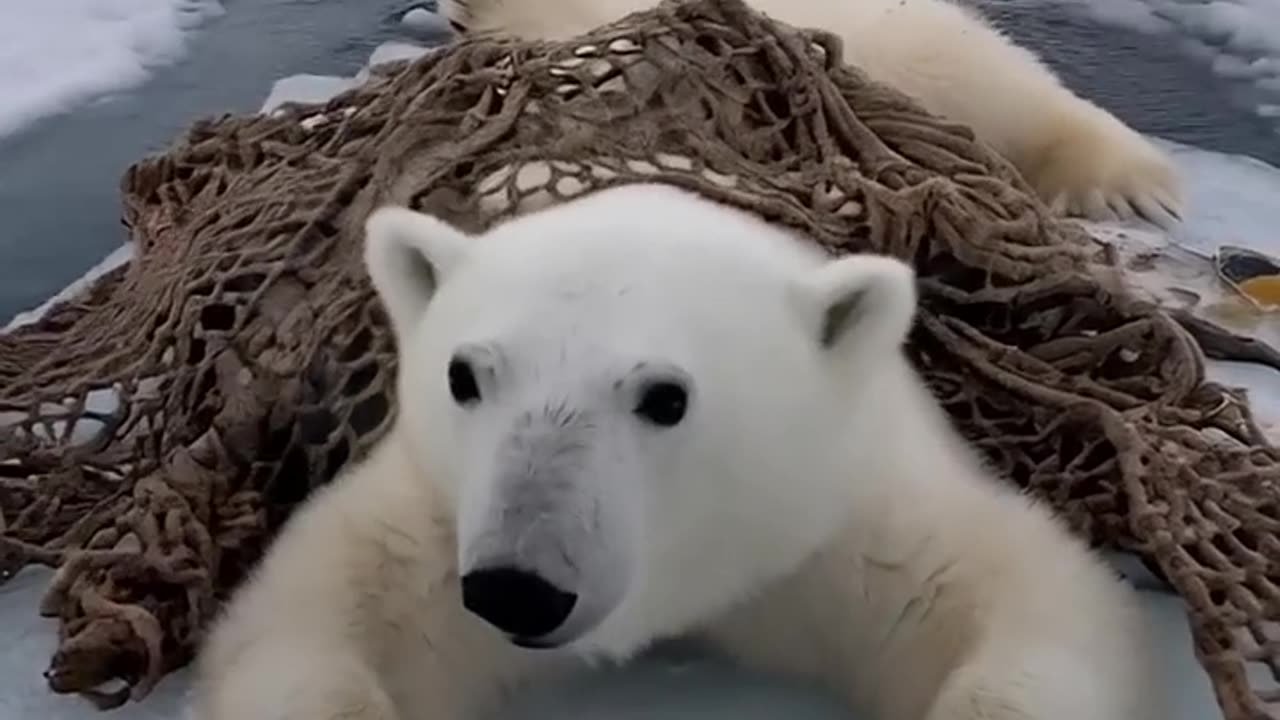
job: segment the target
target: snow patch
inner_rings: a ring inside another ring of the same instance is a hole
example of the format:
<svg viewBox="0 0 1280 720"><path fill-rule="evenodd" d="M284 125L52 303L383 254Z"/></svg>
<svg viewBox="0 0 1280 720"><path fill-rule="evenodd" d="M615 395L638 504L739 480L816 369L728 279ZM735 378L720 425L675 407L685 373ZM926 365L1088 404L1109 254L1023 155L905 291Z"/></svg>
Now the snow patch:
<svg viewBox="0 0 1280 720"><path fill-rule="evenodd" d="M367 62L366 67L371 67L400 60L413 60L423 56L431 49L427 47L411 43L393 41L389 41L377 46Z"/></svg>
<svg viewBox="0 0 1280 720"><path fill-rule="evenodd" d="M432 47L399 41L387 41L376 47L363 68L353 77L302 74L286 77L276 81L268 97L259 111L268 114L279 108L282 104L292 102L311 104L323 103L346 91L359 86L369 79L372 67L399 60L416 59L430 52ZM328 121L314 116L303 121L306 128L312 129Z"/></svg>
<svg viewBox="0 0 1280 720"><path fill-rule="evenodd" d="M1188 207L1187 221L1173 233L1173 239L1195 250L1210 254L1223 245L1243 246L1280 258L1280 169L1252 157L1205 151L1189 146L1158 139L1153 140L1170 153L1182 174Z"/></svg>
<svg viewBox="0 0 1280 720"><path fill-rule="evenodd" d="M0 92L6 100L0 106L0 138L26 128L37 121L114 92L134 87L146 81L155 67L176 62L184 55L188 34L205 20L223 13L218 0L0 0Z"/></svg>
<svg viewBox="0 0 1280 720"><path fill-rule="evenodd" d="M439 15L419 6L410 10L401 17L401 24L405 27L416 32L433 35L452 35L452 30L448 23Z"/></svg>
<svg viewBox="0 0 1280 720"><path fill-rule="evenodd" d="M1162 140L1154 140L1172 155L1184 179L1188 205L1187 220L1169 236L1149 228L1101 223L1085 223L1092 233L1118 248L1129 283L1166 307L1184 309L1230 330L1280 348L1280 312L1258 312L1218 277L1212 259L1223 245L1246 247L1280 259L1280 169L1246 156L1220 154ZM1257 423L1274 442L1280 442L1280 372L1260 364L1211 360L1206 362L1206 377L1226 385L1246 388Z"/></svg>
<svg viewBox="0 0 1280 720"><path fill-rule="evenodd" d="M357 79L323 75L301 74L286 77L276 81L259 111L266 114L271 112L288 102L307 103L322 103L361 84Z"/></svg>

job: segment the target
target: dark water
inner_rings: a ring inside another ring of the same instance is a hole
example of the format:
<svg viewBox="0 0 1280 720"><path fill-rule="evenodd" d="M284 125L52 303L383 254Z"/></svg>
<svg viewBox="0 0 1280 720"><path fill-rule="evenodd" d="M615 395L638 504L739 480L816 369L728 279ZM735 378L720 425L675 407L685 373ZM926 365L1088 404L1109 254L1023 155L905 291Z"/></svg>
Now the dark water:
<svg viewBox="0 0 1280 720"><path fill-rule="evenodd" d="M29 131L0 140L0 306L0 324L15 312L35 306L84 272L123 241L119 215L118 179L126 167L144 154L162 149L196 118L225 112L256 110L278 77L301 73L353 75L376 46L387 39L405 38L395 22L412 0L225 0L226 14L207 23L191 41L185 61L158 71L147 85L102 103L44 121ZM1005 6L996 1L987 11L1018 40L1040 51L1074 89L1092 98L1143 131L1213 150L1253 155L1280 167L1280 139L1269 124L1256 116L1201 61L1184 54L1167 39L1106 27L1049 4Z"/></svg>
<svg viewBox="0 0 1280 720"><path fill-rule="evenodd" d="M1253 110L1256 99L1212 73L1206 62L1183 51L1169 36L1158 36L1102 25L1050 3L1003 5L996 0L983 6L987 15L1018 42L1037 51L1074 91L1097 102L1139 130L1182 143L1225 153L1250 155L1280 168L1280 132L1274 119L1262 119Z"/></svg>
<svg viewBox="0 0 1280 720"><path fill-rule="evenodd" d="M277 78L298 73L353 75L381 41L404 36L396 28L400 13L413 5L402 0L222 0L227 13L203 26L190 40L185 61L158 70L146 85L105 102L42 121L28 131L0 139L0 318L0 326L16 312L36 305L75 279L122 242L118 181L125 169L143 155L165 148L195 119L223 113L253 111L259 107Z"/></svg>

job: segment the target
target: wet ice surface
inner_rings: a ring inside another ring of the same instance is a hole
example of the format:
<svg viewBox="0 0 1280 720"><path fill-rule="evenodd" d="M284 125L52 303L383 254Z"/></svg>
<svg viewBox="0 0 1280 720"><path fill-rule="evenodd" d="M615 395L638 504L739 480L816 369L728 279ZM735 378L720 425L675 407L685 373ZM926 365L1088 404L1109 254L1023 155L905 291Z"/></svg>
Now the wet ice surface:
<svg viewBox="0 0 1280 720"><path fill-rule="evenodd" d="M715 660L689 651L650 657L622 671L608 670L572 680L567 686L529 690L494 720L694 720L763 720L779 718L790 720L846 720L853 717L830 697L803 683L742 672ZM0 720L185 720L191 671L184 670L164 678L148 698L104 715L79 697L54 695L47 690L41 672L56 643L56 621L39 617L34 610L52 573L43 569L27 569L0 588L0 716ZM1170 709L1169 720L1208 720L1220 717L1206 678L1195 662L1180 600L1162 593L1144 592L1142 596L1149 621L1158 629L1157 654L1163 663L1160 670Z"/></svg>
<svg viewBox="0 0 1280 720"><path fill-rule="evenodd" d="M1189 212L1186 222L1169 237L1142 227L1094 227L1105 238L1127 242L1135 242L1165 250L1148 272L1130 272L1130 278L1143 287L1154 290L1163 304L1176 307L1189 302L1184 296L1189 293L1199 296L1191 310L1237 333L1264 340L1280 348L1280 313L1240 312L1247 304L1219 280L1209 259L1220 245L1244 246L1280 258L1280 170L1250 157L1225 155L1164 142L1179 165L1186 182ZM1206 368L1209 378L1229 385L1247 388L1256 420L1275 441L1280 441L1280 371L1253 363L1209 361Z"/></svg>
<svg viewBox="0 0 1280 720"><path fill-rule="evenodd" d="M79 697L55 695L48 690L42 673L56 645L57 621L37 615L38 603L53 573L43 568L28 568L0 587L0 716L0 720L173 720L182 717L189 673L181 672L165 679L145 702L106 715Z"/></svg>
<svg viewBox="0 0 1280 720"><path fill-rule="evenodd" d="M1211 254L1220 245L1243 245L1280 258L1280 170L1254 158L1203 152L1189 147L1166 144L1171 150L1186 181L1189 221L1173 235L1175 240L1198 251Z"/></svg>

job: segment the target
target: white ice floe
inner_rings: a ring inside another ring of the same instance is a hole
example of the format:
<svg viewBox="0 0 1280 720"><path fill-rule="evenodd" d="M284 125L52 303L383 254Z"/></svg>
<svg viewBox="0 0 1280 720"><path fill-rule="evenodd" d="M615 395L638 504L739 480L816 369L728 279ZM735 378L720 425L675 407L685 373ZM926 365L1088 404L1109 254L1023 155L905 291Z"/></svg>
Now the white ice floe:
<svg viewBox="0 0 1280 720"><path fill-rule="evenodd" d="M412 43L397 41L388 41L377 46L370 56L364 67L354 76L357 83L364 83L370 78L373 68L389 63L402 60L415 60L432 51L432 47Z"/></svg>
<svg viewBox="0 0 1280 720"><path fill-rule="evenodd" d="M393 41L388 41L380 45L374 50L366 64L366 69L387 63L402 60L414 60L430 52L431 48L425 46L412 43Z"/></svg>
<svg viewBox="0 0 1280 720"><path fill-rule="evenodd" d="M357 79L323 75L301 74L279 79L274 83L268 96L259 111L268 114L287 102L310 103L322 103L360 84Z"/></svg>
<svg viewBox="0 0 1280 720"><path fill-rule="evenodd" d="M439 15L418 6L406 12L401 18L401 22L405 27L417 32L433 35L444 35L451 34L452 30L447 22Z"/></svg>
<svg viewBox="0 0 1280 720"><path fill-rule="evenodd" d="M1176 240L1201 251L1212 252L1221 245L1239 245L1280 257L1280 169L1251 157L1210 152L1179 144L1163 142L1176 161L1185 179L1190 213L1187 223L1174 234Z"/></svg>
<svg viewBox="0 0 1280 720"><path fill-rule="evenodd" d="M0 105L0 136L11 134L39 120L115 91L131 88L145 81L154 67L175 62L184 52L188 33L205 20L222 12L218 0L0 0L0 93L5 99Z"/></svg>
<svg viewBox="0 0 1280 720"><path fill-rule="evenodd" d="M1077 8L1098 21L1147 33L1172 35L1189 52L1204 59L1220 77L1251 83L1257 94L1255 109L1260 116L1280 119L1280 0L1011 0L1025 4L1058 3ZM989 3L1009 0L984 0ZM1276 131L1280 135L1280 121Z"/></svg>
<svg viewBox="0 0 1280 720"><path fill-rule="evenodd" d="M276 81L260 109L264 114L273 112L283 104L292 102L314 104L323 103L346 91L359 86L369 79L372 68L385 63L407 59L416 59L431 51L431 47L400 41L387 41L375 48L367 62L354 77L305 74L289 76ZM304 119L304 127L312 128L324 124L323 118L313 118Z"/></svg>

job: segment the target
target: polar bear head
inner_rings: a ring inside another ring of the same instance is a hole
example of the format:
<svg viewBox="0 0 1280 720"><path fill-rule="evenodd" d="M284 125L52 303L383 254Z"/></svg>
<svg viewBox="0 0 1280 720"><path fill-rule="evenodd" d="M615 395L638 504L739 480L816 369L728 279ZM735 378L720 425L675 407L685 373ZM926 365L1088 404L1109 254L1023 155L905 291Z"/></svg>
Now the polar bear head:
<svg viewBox="0 0 1280 720"><path fill-rule="evenodd" d="M454 516L463 604L519 645L626 657L654 640L688 631L803 562L843 527L859 500L858 464L868 459L883 400L882 379L904 367L903 344L917 300L911 268L893 259L864 255L835 259L754 216L666 185L633 184L598 192L508 221L472 237L440 220L401 208L379 208L367 222L366 264L398 337L400 413L395 433L422 472L418 481L435 483Z"/></svg>

